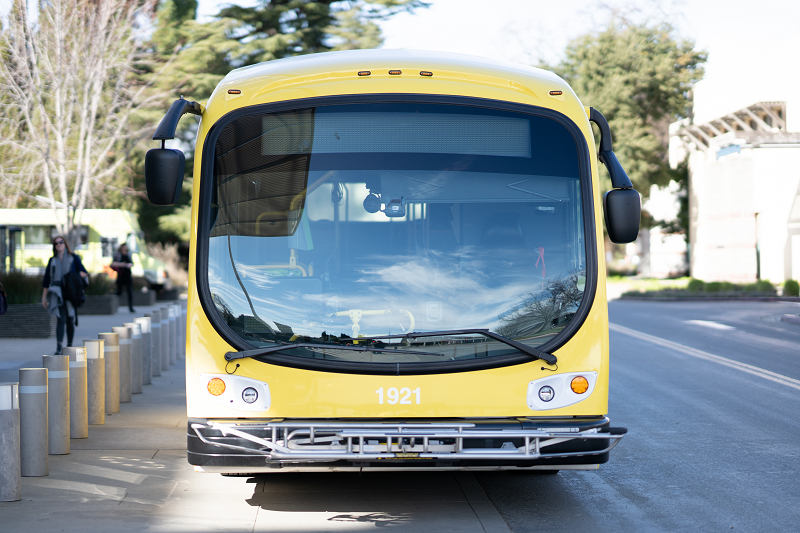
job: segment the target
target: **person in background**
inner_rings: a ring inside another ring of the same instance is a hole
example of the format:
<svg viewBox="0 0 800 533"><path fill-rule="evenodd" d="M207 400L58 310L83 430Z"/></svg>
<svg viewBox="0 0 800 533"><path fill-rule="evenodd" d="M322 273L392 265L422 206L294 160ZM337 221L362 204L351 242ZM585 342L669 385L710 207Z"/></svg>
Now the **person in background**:
<svg viewBox="0 0 800 533"><path fill-rule="evenodd" d="M56 330L57 344L55 355L61 355L65 328L67 335L67 346L72 346L74 334L74 326L75 310L73 305L63 297L62 288L62 280L65 274L71 271L78 272L84 280L88 278L88 273L83 265L79 256L71 253L65 239L61 236L56 236L53 240L53 255L49 260L44 274L42 304L44 308L57 317L57 326Z"/></svg>
<svg viewBox="0 0 800 533"><path fill-rule="evenodd" d="M114 260L110 266L117 271L117 295L120 297L124 286L127 291L129 307L130 312L135 312L132 302L132 279L131 270L133 264L127 244L123 243L118 249L114 256Z"/></svg>

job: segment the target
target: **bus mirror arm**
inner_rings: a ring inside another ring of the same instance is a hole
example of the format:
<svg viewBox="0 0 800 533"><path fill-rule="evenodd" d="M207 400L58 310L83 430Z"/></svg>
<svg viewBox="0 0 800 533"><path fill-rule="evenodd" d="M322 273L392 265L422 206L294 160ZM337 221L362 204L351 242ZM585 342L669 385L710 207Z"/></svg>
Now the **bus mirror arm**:
<svg viewBox="0 0 800 533"><path fill-rule="evenodd" d="M188 113L198 115L202 115L203 110L200 103L186 100L183 97L173 102L155 132L152 140L161 140L163 150L163 141L174 139L179 121L183 115Z"/></svg>
<svg viewBox="0 0 800 533"><path fill-rule="evenodd" d="M201 115L203 111L201 104L184 100L182 96L172 104L156 130L153 139L161 141L161 148L148 150L145 160L145 178L148 197L151 202L156 205L173 205L177 203L182 189L185 167L185 157L182 151L174 149L165 149L165 140L174 139L179 119L186 113Z"/></svg>
<svg viewBox="0 0 800 533"><path fill-rule="evenodd" d="M614 243L620 244L634 242L638 236L641 216L641 196L633 187L632 183L613 151L611 131L607 121L601 113L594 108L590 108L589 119L599 127L601 136L598 158L606 167L609 173L613 189L607 192L603 198L603 209L607 232L610 240Z"/></svg>
<svg viewBox="0 0 800 533"><path fill-rule="evenodd" d="M599 127L601 136L600 141L600 147L598 157L608 170L612 183L613 189L632 189L633 185L613 151L613 146L612 137L609 125L604 116L594 108L590 108L590 113L589 120L595 123Z"/></svg>

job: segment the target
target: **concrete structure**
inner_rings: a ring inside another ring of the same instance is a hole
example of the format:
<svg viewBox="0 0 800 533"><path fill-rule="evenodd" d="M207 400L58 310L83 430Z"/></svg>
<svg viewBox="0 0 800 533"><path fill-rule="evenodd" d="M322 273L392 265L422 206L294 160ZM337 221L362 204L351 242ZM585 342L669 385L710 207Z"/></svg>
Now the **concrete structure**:
<svg viewBox="0 0 800 533"><path fill-rule="evenodd" d="M162 341L161 340L161 322L160 311L154 310L151 312L144 315L151 319L150 327L151 335L151 348L152 352L151 357L151 372L153 377L161 376L162 371L161 364L162 357L161 352Z"/></svg>
<svg viewBox="0 0 800 533"><path fill-rule="evenodd" d="M694 277L711 281L751 282L760 278L776 282L800 278L800 64L791 60L800 46L800 35L788 40L782 54L754 46L742 56L738 66L694 85L693 118L673 123L670 127L670 163L674 166L688 156L690 175L689 199L691 272Z"/></svg>
<svg viewBox="0 0 800 533"><path fill-rule="evenodd" d="M690 222L691 272L695 278L743 283L764 279L779 282L792 278L800 278L800 133L787 132L787 106L785 101L756 103L701 124L686 120L671 124L670 158L673 162L688 154L690 170Z"/></svg>
<svg viewBox="0 0 800 533"><path fill-rule="evenodd" d="M69 370L69 355L57 355L49 356L45 355L43 359L43 368L47 369L48 423L48 451L50 455L61 455L70 453L70 413ZM20 384L24 383L20 374ZM23 476L24 472L24 462L23 464ZM25 444L23 439L23 448Z"/></svg>
<svg viewBox="0 0 800 533"><path fill-rule="evenodd" d="M129 322L122 325L131 329L131 394L140 394L142 391L142 386L143 382L142 371L143 364L142 357L143 356L141 326L135 322Z"/></svg>
<svg viewBox="0 0 800 533"><path fill-rule="evenodd" d="M119 334L111 332L98 333L99 339L104 341L105 377L105 411L107 415L120 412L120 367Z"/></svg>
<svg viewBox="0 0 800 533"><path fill-rule="evenodd" d="M105 423L105 373L104 340L98 340L88 339L83 341L86 349L87 359L87 409L88 423L94 425L101 425Z"/></svg>
<svg viewBox="0 0 800 533"><path fill-rule="evenodd" d="M150 326L150 317L141 317L134 320L140 326L142 341L142 366L141 370L142 380L142 385L147 385L151 384L153 375L152 370L152 344Z"/></svg>
<svg viewBox="0 0 800 533"><path fill-rule="evenodd" d="M0 383L0 435L3 435L0 439L0 502L17 501L21 499L21 460L20 437L20 417L18 383Z"/></svg>
<svg viewBox="0 0 800 533"><path fill-rule="evenodd" d="M49 425L48 390L48 370L44 368L24 368L19 370L20 383L19 387L18 404L20 412L20 442L21 476L48 476Z"/></svg>
<svg viewBox="0 0 800 533"><path fill-rule="evenodd" d="M81 439L88 438L88 407L87 366L86 347L68 347L64 349L64 353L69 356L69 380L70 402L70 439Z"/></svg>
<svg viewBox="0 0 800 533"><path fill-rule="evenodd" d="M112 327L112 332L119 334L119 402L122 403L132 402L132 330L128 327L122 326L120 327Z"/></svg>

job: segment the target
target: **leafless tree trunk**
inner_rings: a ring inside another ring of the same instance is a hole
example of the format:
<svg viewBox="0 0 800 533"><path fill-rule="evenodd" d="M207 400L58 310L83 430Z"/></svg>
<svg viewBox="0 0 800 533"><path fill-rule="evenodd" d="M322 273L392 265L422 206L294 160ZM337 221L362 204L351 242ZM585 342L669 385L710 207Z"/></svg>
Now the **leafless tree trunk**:
<svg viewBox="0 0 800 533"><path fill-rule="evenodd" d="M154 82L168 65L155 63L142 44L144 25L152 20L158 0L53 0L39 3L38 22L31 23L26 0L15 0L7 25L0 34L0 189L5 207L14 207L20 197L32 197L32 191L43 188L49 205L55 212L58 232L68 237L71 245L76 245L83 210L90 205L100 185L107 183L124 168L130 150L155 126L142 111L160 102L166 96L154 88Z"/></svg>

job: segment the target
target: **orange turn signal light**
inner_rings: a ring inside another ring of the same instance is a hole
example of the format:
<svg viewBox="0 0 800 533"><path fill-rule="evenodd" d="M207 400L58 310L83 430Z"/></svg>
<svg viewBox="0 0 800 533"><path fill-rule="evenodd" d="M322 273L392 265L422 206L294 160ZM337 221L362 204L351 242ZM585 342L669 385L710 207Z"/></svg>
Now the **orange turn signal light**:
<svg viewBox="0 0 800 533"><path fill-rule="evenodd" d="M432 72L428 71L422 71L421 70L420 75L425 77L429 77L433 76Z"/></svg>
<svg viewBox="0 0 800 533"><path fill-rule="evenodd" d="M588 390L589 386L588 381L585 377L581 376L577 376L573 378L570 385L573 392L577 394L583 394Z"/></svg>
<svg viewBox="0 0 800 533"><path fill-rule="evenodd" d="M559 96L563 94L563 91L558 90L554 90L549 92L549 94L552 96Z"/></svg>
<svg viewBox="0 0 800 533"><path fill-rule="evenodd" d="M226 387L225 383L222 379L218 378L212 378L208 383L207 388L210 394L215 396L219 396L224 393Z"/></svg>
<svg viewBox="0 0 800 533"><path fill-rule="evenodd" d="M237 89L230 89L227 91L229 95L230 94L236 95L241 94L241 90Z"/></svg>
<svg viewBox="0 0 800 533"><path fill-rule="evenodd" d="M398 75L402 74L402 71L400 70L389 70L389 75Z"/></svg>
<svg viewBox="0 0 800 533"><path fill-rule="evenodd" d="M359 71L358 74L358 76L369 76L371 75L371 71Z"/></svg>

